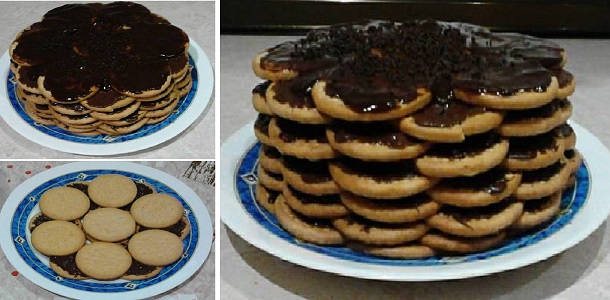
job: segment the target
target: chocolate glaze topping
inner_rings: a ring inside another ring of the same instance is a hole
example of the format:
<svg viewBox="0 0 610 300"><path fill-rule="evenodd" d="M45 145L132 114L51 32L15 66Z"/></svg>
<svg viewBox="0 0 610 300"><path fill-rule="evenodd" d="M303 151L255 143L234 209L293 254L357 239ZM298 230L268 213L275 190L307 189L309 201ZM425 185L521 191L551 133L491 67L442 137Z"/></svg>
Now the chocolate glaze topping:
<svg viewBox="0 0 610 300"><path fill-rule="evenodd" d="M330 219L316 218L309 217L299 213L299 212L293 210L292 212L302 221L312 226L320 228L333 228L332 220Z"/></svg>
<svg viewBox="0 0 610 300"><path fill-rule="evenodd" d="M325 132L325 125L319 125L309 124L305 125L285 119L280 118L276 118L276 125L280 128L281 132L280 137L284 142L294 142L297 140L314 140L321 143L327 143L328 141Z"/></svg>
<svg viewBox="0 0 610 300"><path fill-rule="evenodd" d="M264 145L262 145L262 150L265 156L275 159L279 159L282 158L282 154L275 148L270 146Z"/></svg>
<svg viewBox="0 0 610 300"><path fill-rule="evenodd" d="M280 192L267 189L267 191L269 196L267 201L271 204L274 204L281 193Z"/></svg>
<svg viewBox="0 0 610 300"><path fill-rule="evenodd" d="M493 216L498 214L507 208L511 204L513 203L513 199L509 197L497 203L481 207L477 207L477 209L467 208L462 208L454 206L446 205L441 208L441 213L453 217L457 221L465 225L467 225L468 220L481 219L487 219Z"/></svg>
<svg viewBox="0 0 610 300"><path fill-rule="evenodd" d="M268 135L269 128L269 124L271 120L272 117L268 115L262 114L258 114L256 121L255 119L254 128L257 130L265 134L266 135Z"/></svg>
<svg viewBox="0 0 610 300"><path fill-rule="evenodd" d="M462 189L478 191L482 191L489 194L498 194L503 192L506 188L507 179L506 176L507 175L506 171L498 168L496 168L489 171L470 177L462 177L447 179L443 179L440 184L440 186L456 189Z"/></svg>
<svg viewBox="0 0 610 300"><path fill-rule="evenodd" d="M489 32L486 28L464 23L448 23L432 21L410 21L402 23L379 21L367 21L351 24L332 26L311 31L306 37L296 41L284 43L268 50L268 54L261 60L261 67L273 70L289 69L302 73L316 73L327 82L326 92L329 96L338 97L351 109L360 113L389 111L401 103L412 101L417 94L416 89L422 87L430 89L434 98L443 93L443 89L436 89L434 82L441 77L449 78L448 87L475 93L490 93L505 96L525 91L543 92L551 81L551 76L561 69L563 49L554 43L526 35Z"/></svg>
<svg viewBox="0 0 610 300"><path fill-rule="evenodd" d="M382 201L374 200L376 205L389 208L405 209L410 208L415 208L423 204L428 203L432 201L428 195L424 193L414 195L397 199L385 199Z"/></svg>
<svg viewBox="0 0 610 300"><path fill-rule="evenodd" d="M347 122L343 122L335 120L329 128L333 131L334 135L335 141L339 143L354 142L352 141L364 143L380 145L395 149L401 149L418 143L419 141L403 133L395 126L387 122L373 122L369 123Z"/></svg>
<svg viewBox="0 0 610 300"><path fill-rule="evenodd" d="M37 67L36 73L28 72L30 80L45 75L44 86L58 102L71 103L91 94L96 88L111 89L139 94L146 91L159 89L170 74L170 66L184 59L188 38L182 30L169 24L165 19L151 13L144 6L129 2L116 2L104 5L96 3L84 4L68 4L49 11L40 22L34 24L16 38L17 45L12 54L20 60Z"/></svg>
<svg viewBox="0 0 610 300"><path fill-rule="evenodd" d="M399 180L411 177L419 176L414 163L412 160L406 160L391 162L368 162L346 157L344 156L330 163L332 163L339 167L343 172L373 179L378 182L390 182L395 180Z"/></svg>
<svg viewBox="0 0 610 300"><path fill-rule="evenodd" d="M560 87L564 87L571 83L574 78L572 73L569 72L562 69L554 69L552 70L553 76L554 76L558 79L558 83Z"/></svg>
<svg viewBox="0 0 610 300"><path fill-rule="evenodd" d="M441 101L438 100L431 103L423 109L414 114L413 116L415 123L421 126L432 127L451 127L455 125L458 125L465 121L468 117L483 113L486 111L484 107L470 105L460 101L451 99L453 100Z"/></svg>
<svg viewBox="0 0 610 300"><path fill-rule="evenodd" d="M156 270L158 268L157 267L144 264L134 259L132 259L132 263L130 267L124 275L145 275L150 273Z"/></svg>
<svg viewBox="0 0 610 300"><path fill-rule="evenodd" d="M340 199L338 194L325 195L321 196L313 195L304 193L299 191L288 185L288 188L294 197L304 204L337 204L341 203Z"/></svg>
<svg viewBox="0 0 610 300"><path fill-rule="evenodd" d="M559 161L549 166L536 170L530 171L526 171L522 172L522 178L521 183L529 183L545 181L549 180L552 177L560 172L565 165L566 164Z"/></svg>
<svg viewBox="0 0 610 300"><path fill-rule="evenodd" d="M301 77L291 80L279 81L275 82L273 89L275 93L275 100L281 103L285 103L294 108L315 108L315 104L313 101L311 94L311 88L315 82L315 77Z"/></svg>
<svg viewBox="0 0 610 300"><path fill-rule="evenodd" d="M405 228L418 224L416 223L386 223L370 220L355 214L351 214L346 217L348 224L358 224L363 225L363 230L368 233L373 228L392 229L396 229Z"/></svg>
<svg viewBox="0 0 610 300"><path fill-rule="evenodd" d="M33 220L32 225L33 225L31 229L30 227L30 231L32 231L38 226L46 222L53 220L49 217L43 214L40 214Z"/></svg>
<svg viewBox="0 0 610 300"><path fill-rule="evenodd" d="M550 202L552 196L549 196L538 199L524 201L524 211L526 211L532 213L536 212L541 211L546 208Z"/></svg>
<svg viewBox="0 0 610 300"><path fill-rule="evenodd" d="M522 110L509 111L506 115L504 121L509 123L538 118L548 118L552 116L556 111L562 107L562 103L568 100L562 100L556 99L551 102L547 104L537 108Z"/></svg>
<svg viewBox="0 0 610 300"><path fill-rule="evenodd" d="M324 160L312 161L304 159L300 159L290 156L283 156L283 163L284 167L291 170L300 175L302 180L307 183L313 183L311 184L326 182L332 180L330 173L328 169L328 162Z"/></svg>
<svg viewBox="0 0 610 300"><path fill-rule="evenodd" d="M49 257L50 261L51 262L57 265L63 270L67 272L69 274L74 276L78 276L87 277L87 275L82 272L77 266L75 261L76 253L73 254L65 256L51 256Z"/></svg>
<svg viewBox="0 0 610 300"><path fill-rule="evenodd" d="M261 96L261 97L265 97L266 92L268 88L272 82L270 81L264 81L266 82L259 83L252 91L253 94L257 94Z"/></svg>
<svg viewBox="0 0 610 300"><path fill-rule="evenodd" d="M182 232L186 227L186 223L184 219L183 218L175 224L164 228L158 228L161 230L167 231L176 235L180 237ZM153 229L151 228L140 225L138 232L142 232L143 231Z"/></svg>
<svg viewBox="0 0 610 300"><path fill-rule="evenodd" d="M540 153L545 153L550 150L556 150L558 146L553 131L548 133L542 134L536 136L526 137L519 137L511 138L509 142L509 146L508 157L518 159L532 159L536 157Z"/></svg>
<svg viewBox="0 0 610 300"><path fill-rule="evenodd" d="M465 141L461 143L436 143L431 149L426 152L426 156L460 159L471 156L475 156L494 146L496 144L501 142L500 136L494 133L484 133L482 134L474 135L466 137Z"/></svg>
<svg viewBox="0 0 610 300"><path fill-rule="evenodd" d="M143 183L137 182L136 183L137 191L135 199L137 199L143 196L154 193L154 190L149 186Z"/></svg>

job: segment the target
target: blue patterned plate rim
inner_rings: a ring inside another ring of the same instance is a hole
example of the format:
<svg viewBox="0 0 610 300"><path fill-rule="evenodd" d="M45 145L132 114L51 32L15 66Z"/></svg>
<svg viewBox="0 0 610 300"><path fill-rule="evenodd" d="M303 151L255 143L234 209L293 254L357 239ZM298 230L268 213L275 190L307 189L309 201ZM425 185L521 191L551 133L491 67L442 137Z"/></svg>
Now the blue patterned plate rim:
<svg viewBox="0 0 610 300"><path fill-rule="evenodd" d="M451 257L436 257L414 260L396 260L373 257L356 252L344 247L324 247L298 241L279 226L275 217L259 206L253 198L255 185L258 150L260 146L252 136L252 125L247 125L226 141L221 150L224 161L221 161L222 175L222 182L229 180L231 185L223 184L221 188L225 195L230 190L235 199L222 201L221 214L222 220L239 235L256 246L281 258L307 267L355 277L407 281L439 280L479 276L523 266L546 258L572 246L590 234L607 216L610 211L610 205L598 200L603 191L610 192L610 188L605 187L593 179L603 178L595 173L604 172L599 168L610 163L610 153L595 137L579 125L571 123L578 136L578 148L585 158L585 162L577 172L577 185L565 193L562 202L562 213L548 226L540 230L507 242L497 249L470 255ZM265 239L253 239L251 232L247 232L236 218L247 216L247 226L255 226L257 232L263 231ZM573 229L581 223L583 231ZM423 272L416 274L404 272L405 270ZM274 248L280 246L285 248L281 250ZM230 171L232 178L225 175ZM239 210L240 214L236 215L234 210ZM600 163L600 158L608 158Z"/></svg>
<svg viewBox="0 0 610 300"><path fill-rule="evenodd" d="M72 164L56 167L52 175L49 170L37 175L44 177L44 181L38 180L25 182L9 196L10 206L14 207L12 214L4 208L0 216L0 222L9 222L8 232L9 237L0 239L1 245L6 255L17 270L29 279L47 289L60 294L77 298L107 297L118 294L127 295L131 298L143 298L158 294L172 288L188 278L201 266L211 247L211 221L208 213L199 197L183 183L171 176L155 169L136 164L118 163L118 168L109 167L107 163L87 163L89 167L79 167ZM149 279L134 281L117 280L111 281L84 280L84 281L61 278L48 267L48 258L36 251L30 244L30 234L28 227L30 219L40 211L37 204L42 193L51 188L61 186L71 182L88 181L102 174L120 174L128 177L137 182L144 182L154 187L157 192L171 195L177 198L185 208L184 214L191 224L191 232L183 241L184 251L182 257L176 262L163 268L160 274ZM27 189L17 190L25 185Z"/></svg>
<svg viewBox="0 0 610 300"><path fill-rule="evenodd" d="M44 146L66 152L91 155L110 155L131 152L154 146L174 137L191 125L205 110L210 100L213 88L213 75L209 60L197 43L191 40L189 50L189 62L191 66L193 81L193 86L190 92L185 97L181 98L172 115L160 123L147 125L132 133L120 136L101 135L88 137L74 134L55 126L48 126L37 123L26 114L23 104L16 95L16 84L14 80L14 76L8 67L9 63L8 53L5 53L0 62L0 70L6 70L6 85L0 86L0 101L5 101L12 109L5 109L0 114L11 127L29 139Z"/></svg>

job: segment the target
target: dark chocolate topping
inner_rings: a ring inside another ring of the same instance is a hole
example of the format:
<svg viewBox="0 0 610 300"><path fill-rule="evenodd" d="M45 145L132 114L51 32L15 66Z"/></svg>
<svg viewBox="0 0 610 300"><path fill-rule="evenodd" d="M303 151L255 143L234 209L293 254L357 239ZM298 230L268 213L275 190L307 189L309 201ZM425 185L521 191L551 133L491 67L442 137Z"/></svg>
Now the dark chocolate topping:
<svg viewBox="0 0 610 300"><path fill-rule="evenodd" d="M508 123L516 122L538 118L548 118L552 116L559 108L560 110L562 100L555 99L551 102L543 106L531 109L510 111L506 115L504 121Z"/></svg>
<svg viewBox="0 0 610 300"><path fill-rule="evenodd" d="M174 234L179 237L180 237L182 232L186 227L186 223L184 219L183 218L175 224L164 228L159 228L159 230L162 230L167 231ZM153 229L151 228L140 225L138 232L142 232L143 231Z"/></svg>
<svg viewBox="0 0 610 300"><path fill-rule="evenodd" d="M259 83L252 91L253 94L257 94L261 96L261 97L265 97L266 92L269 86L271 85L272 81L264 81L266 82Z"/></svg>
<svg viewBox="0 0 610 300"><path fill-rule="evenodd" d="M461 189L478 191L482 191L489 194L498 194L503 192L506 188L507 178L506 179L507 171L498 168L496 168L489 171L470 177L463 177L444 179L439 183L439 186L454 189Z"/></svg>
<svg viewBox="0 0 610 300"><path fill-rule="evenodd" d="M88 191L88 184L81 183L77 182L75 182L67 184L67 186L73 188L77 189L81 191L86 194L89 198Z"/></svg>
<svg viewBox="0 0 610 300"><path fill-rule="evenodd" d="M267 189L268 194L269 196L267 201L271 204L274 204L281 193L280 192Z"/></svg>
<svg viewBox="0 0 610 300"><path fill-rule="evenodd" d="M324 160L314 161L303 159L299 159L294 157L288 156L283 156L283 163L284 167L297 173L300 175L302 180L307 183L319 183L326 182L332 180L331 176L328 169L328 162Z"/></svg>
<svg viewBox="0 0 610 300"><path fill-rule="evenodd" d="M560 172L565 165L566 164L559 161L544 168L539 169L531 171L526 171L522 172L522 178L521 183L531 183L535 182L548 181L552 177Z"/></svg>
<svg viewBox="0 0 610 300"><path fill-rule="evenodd" d="M440 213L453 217L457 221L465 225L467 221L477 219L487 219L493 216L498 214L504 210L513 203L513 199L509 197L497 203L481 207L477 207L476 209L468 208L463 208L454 206L446 205L442 207Z"/></svg>
<svg viewBox="0 0 610 300"><path fill-rule="evenodd" d="M285 103L294 108L314 108L316 107L311 95L311 88L315 82L315 77L301 77L292 80L278 81L274 83L273 90L275 93L275 100L281 103Z"/></svg>
<svg viewBox="0 0 610 300"><path fill-rule="evenodd" d="M509 146L508 157L516 159L532 159L536 157L539 153L545 153L550 150L556 150L558 146L556 140L555 136L553 132L548 132L540 135L528 137L514 137L509 140Z"/></svg>
<svg viewBox="0 0 610 300"><path fill-rule="evenodd" d="M157 267L144 264L134 259L132 259L132 263L130 267L124 275L145 275L150 273L156 270L158 268Z"/></svg>
<svg viewBox="0 0 610 300"><path fill-rule="evenodd" d="M30 231L32 231L38 226L46 222L53 220L49 217L43 214L41 214L35 217L35 218L32 222L32 226L30 229Z"/></svg>
<svg viewBox="0 0 610 300"><path fill-rule="evenodd" d="M571 159L575 157L576 155L576 153L574 149L568 149L570 150L565 150L564 153L564 157L568 159Z"/></svg>
<svg viewBox="0 0 610 300"><path fill-rule="evenodd" d="M303 73L333 71L321 76L327 82L326 91L328 95L340 98L351 109L360 113L389 111L399 104L413 100L418 87L429 87L434 97L443 90L435 90L434 83L438 77L449 77L450 86L474 93L489 93L501 95L510 95L524 91L543 92L550 83L552 74L548 69L561 69L563 49L554 43L533 37L519 34L493 33L482 27L463 23L447 23L431 21L411 21L402 23L372 21L344 25L332 26L311 31L307 37L294 42L286 42L268 50L268 54L261 61L261 67L273 70L288 69Z"/></svg>
<svg viewBox="0 0 610 300"><path fill-rule="evenodd" d="M69 104L61 103L50 101L50 103L52 106L56 106L79 113L86 111L88 111L90 110L79 103Z"/></svg>
<svg viewBox="0 0 610 300"><path fill-rule="evenodd" d="M45 76L44 88L50 91L54 98L59 102L70 103L90 94L95 87L108 89L109 87L138 94L146 91L159 89L170 74L170 65L183 63L188 39L183 31L157 16L141 5L129 2L117 2L104 5L95 3L85 4L68 4L49 11L40 22L34 24L15 39L18 43L13 52L18 59L40 68L39 76Z"/></svg>
<svg viewBox="0 0 610 300"><path fill-rule="evenodd" d="M432 201L428 195L424 193L420 193L415 195L414 195L397 199L372 200L370 201L374 201L375 205L383 207L400 209L415 208L423 204L428 203Z"/></svg>
<svg viewBox="0 0 610 300"><path fill-rule="evenodd" d="M431 149L426 152L426 156L460 159L470 156L475 156L501 142L501 138L496 133L485 133L466 137L465 141L461 143L436 143Z"/></svg>
<svg viewBox="0 0 610 300"><path fill-rule="evenodd" d="M265 156L269 157L273 159L278 159L282 158L282 154L274 147L273 147L266 145L262 145L262 150Z"/></svg>
<svg viewBox="0 0 610 300"><path fill-rule="evenodd" d="M552 72L553 74L558 80L559 87L563 88L564 87L571 83L574 78L573 74L569 72L562 69L553 69Z"/></svg>
<svg viewBox="0 0 610 300"><path fill-rule="evenodd" d="M532 213L540 211L544 209L548 205L551 200L552 195L538 199L528 200L523 202L524 204L524 211L526 211Z"/></svg>
<svg viewBox="0 0 610 300"><path fill-rule="evenodd" d="M321 196L313 195L304 193L299 191L288 185L288 188L293 196L301 202L305 204L337 204L341 203L340 199L338 194L325 195Z"/></svg>
<svg viewBox="0 0 610 300"><path fill-rule="evenodd" d="M281 132L280 137L284 142L294 142L297 140L314 140L321 143L327 143L328 141L325 132L325 125L309 124L306 125L285 119L280 118L276 118L276 125L280 128Z"/></svg>
<svg viewBox="0 0 610 300"><path fill-rule="evenodd" d="M419 176L414 163L412 160L406 160L391 162L368 162L346 157L342 157L330 163L340 168L345 173L358 175L362 177L372 178L374 180L378 182L390 182L395 180L399 180L411 177Z"/></svg>
<svg viewBox="0 0 610 300"><path fill-rule="evenodd" d="M334 121L329 128L333 131L335 141L339 143L351 142L353 141L371 144L383 145L384 146L395 149L402 149L408 146L418 143L419 141L403 133L395 126L390 123L384 122L374 122L368 123L348 122Z"/></svg>
<svg viewBox="0 0 610 300"><path fill-rule="evenodd" d="M292 212L302 221L312 226L320 228L333 228L332 220L330 219L317 218L309 217L299 213L299 212L293 210Z"/></svg>
<svg viewBox="0 0 610 300"><path fill-rule="evenodd" d="M126 98L126 95L120 93L111 88L106 87L101 89L94 95L87 99L88 104L93 107L106 107L111 105L122 99Z"/></svg>
<svg viewBox="0 0 610 300"><path fill-rule="evenodd" d="M351 214L346 217L348 224L359 224L364 226L364 231L369 232L371 228L392 229L397 229L410 227L415 225L418 223L386 223L370 220L355 214Z"/></svg>
<svg viewBox="0 0 610 300"><path fill-rule="evenodd" d="M76 253L73 254L65 256L51 256L49 257L50 261L58 266L69 274L74 276L78 276L87 277L87 275L82 272L77 266L75 261Z"/></svg>
<svg viewBox="0 0 610 300"><path fill-rule="evenodd" d="M256 119L254 124L254 128L259 131L266 135L268 135L269 128L269 124L272 118L271 116L263 114L258 114L257 119Z"/></svg>
<svg viewBox="0 0 610 300"><path fill-rule="evenodd" d="M460 124L465 121L468 117L483 113L486 111L484 107L470 105L455 99L448 99L446 100L437 100L431 103L427 106L413 115L415 123L421 126L432 127L451 127Z"/></svg>
<svg viewBox="0 0 610 300"><path fill-rule="evenodd" d="M278 181L283 181L283 177L282 173L276 173L266 170L264 170L267 175L272 178Z"/></svg>
<svg viewBox="0 0 610 300"><path fill-rule="evenodd" d="M154 190L149 186L143 183L137 182L136 183L137 191L135 199L138 199L143 196L154 193Z"/></svg>

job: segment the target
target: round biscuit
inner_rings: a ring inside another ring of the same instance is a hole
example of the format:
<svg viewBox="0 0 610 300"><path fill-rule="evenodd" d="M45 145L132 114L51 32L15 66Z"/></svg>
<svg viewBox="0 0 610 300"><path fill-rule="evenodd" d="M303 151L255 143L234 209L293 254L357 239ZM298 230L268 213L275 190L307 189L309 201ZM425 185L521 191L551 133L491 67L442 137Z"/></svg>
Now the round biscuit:
<svg viewBox="0 0 610 300"><path fill-rule="evenodd" d="M136 233L130 240L128 246L129 253L133 256L134 259L142 263L153 266L166 266L176 261L181 257L183 249L183 244L181 239L174 234L163 230L153 229Z"/></svg>
<svg viewBox="0 0 610 300"><path fill-rule="evenodd" d="M65 187L59 187L48 190L43 193L40 199L39 205L42 213L52 219L69 221L78 219L85 215L89 209L90 202L86 194L79 190L74 188L63 186Z"/></svg>
<svg viewBox="0 0 610 300"><path fill-rule="evenodd" d="M126 239L134 233L136 228L136 224L134 219L129 212L116 208L99 208L86 214L83 220L83 228L85 232L96 240L108 242L117 242Z"/></svg>
<svg viewBox="0 0 610 300"><path fill-rule="evenodd" d="M95 242L86 245L80 249L76 255L76 263L78 268L89 277L100 280L112 280L121 277L129 268L132 262L132 258L127 250L123 247L117 244L105 242Z"/></svg>
<svg viewBox="0 0 610 300"><path fill-rule="evenodd" d="M182 217L184 209L181 203L175 198L167 194L162 194L156 193L143 196L138 199L133 203L130 211L136 222L141 225L151 228L164 228L176 224Z"/></svg>
<svg viewBox="0 0 610 300"><path fill-rule="evenodd" d="M85 236L81 228L71 222L60 220L53 220L44 223L36 227L32 232L31 237L31 241L34 248L41 253L47 256L62 256L72 254L78 251L85 243Z"/></svg>
<svg viewBox="0 0 610 300"><path fill-rule="evenodd" d="M136 185L132 180L125 176L117 174L105 174L97 177L90 182L88 189L88 193L92 201L102 207L122 207L132 202L135 198L137 191Z"/></svg>

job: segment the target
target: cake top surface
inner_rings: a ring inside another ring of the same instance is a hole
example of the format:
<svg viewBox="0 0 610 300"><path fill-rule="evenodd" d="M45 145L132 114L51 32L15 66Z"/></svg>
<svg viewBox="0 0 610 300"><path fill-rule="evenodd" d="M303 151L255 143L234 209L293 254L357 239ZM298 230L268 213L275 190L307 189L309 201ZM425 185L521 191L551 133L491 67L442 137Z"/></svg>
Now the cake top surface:
<svg viewBox="0 0 610 300"><path fill-rule="evenodd" d="M180 29L172 25L165 19L151 12L144 6L129 2L116 2L107 4L96 3L63 5L47 12L39 22L33 24L20 33L11 46L11 58L19 67L19 74L34 81L44 76L44 88L52 94L54 99L59 102L69 103L93 96L98 90L139 93L161 86L171 72L172 62L182 59L188 46L188 36Z"/></svg>
<svg viewBox="0 0 610 300"><path fill-rule="evenodd" d="M280 44L266 50L267 54L260 59L261 67L283 68L297 71L300 77L313 77L327 82L326 90L329 95L338 95L355 109L364 111L370 104L371 99L412 99L418 94L417 88L430 89L437 99L448 99L453 88L475 93L491 93L505 96L524 91L544 92L554 74L563 71L564 50L553 42L526 35L514 33L494 33L483 27L465 23L454 23L425 20L398 23L386 21L367 21L329 26L310 31L305 37Z"/></svg>

